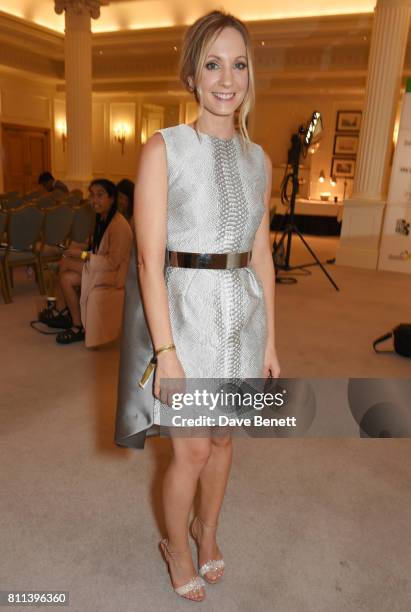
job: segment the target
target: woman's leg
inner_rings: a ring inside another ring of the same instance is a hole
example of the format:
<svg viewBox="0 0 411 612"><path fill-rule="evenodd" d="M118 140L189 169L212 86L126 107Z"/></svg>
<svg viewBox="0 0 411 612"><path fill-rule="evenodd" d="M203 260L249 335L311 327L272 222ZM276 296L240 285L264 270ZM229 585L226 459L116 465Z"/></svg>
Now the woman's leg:
<svg viewBox="0 0 411 612"><path fill-rule="evenodd" d="M198 515L201 521L195 521L195 534L200 548L199 555L200 566L210 559L220 559L222 556L216 541L216 529L211 529L207 526L216 526L223 501L232 461L232 444L231 435L225 435L211 436L211 452L209 458L200 475L200 503L198 511ZM221 570L207 572L208 577L212 580L222 574Z"/></svg>
<svg viewBox="0 0 411 612"><path fill-rule="evenodd" d="M61 297L58 291L56 294L57 300L56 304L58 309L60 309L60 305L64 302L67 306L70 312L72 319L73 326L82 326L81 319L79 296L77 290L81 285L81 275L77 272L70 270L61 272L60 277L59 284L61 291Z"/></svg>
<svg viewBox="0 0 411 612"><path fill-rule="evenodd" d="M227 484L232 460L232 440L230 434L219 435L211 436L211 451L208 460L203 469L200 475L200 489L201 493L198 514L201 519L206 523L212 525L217 525L220 510L222 505Z"/></svg>
<svg viewBox="0 0 411 612"><path fill-rule="evenodd" d="M171 435L173 456L166 472L163 483L163 498L165 519L170 551L183 551L189 549L188 538L188 527L190 513L200 474L209 458L211 450L211 438L181 437ZM182 555L174 557L170 566L174 588L183 585L196 574L191 555Z"/></svg>
<svg viewBox="0 0 411 612"><path fill-rule="evenodd" d="M56 305L57 310L61 310L67 307L67 303L61 284L62 277L68 272L74 272L77 276L77 286L81 286L81 280L82 268L84 264L83 262L78 262L72 258L63 258L59 261L59 275L58 282L55 289Z"/></svg>
<svg viewBox="0 0 411 612"><path fill-rule="evenodd" d="M61 279L61 275L59 275L59 278L55 288L55 293L56 301L55 308L59 311L63 310L67 305L62 290L60 281Z"/></svg>

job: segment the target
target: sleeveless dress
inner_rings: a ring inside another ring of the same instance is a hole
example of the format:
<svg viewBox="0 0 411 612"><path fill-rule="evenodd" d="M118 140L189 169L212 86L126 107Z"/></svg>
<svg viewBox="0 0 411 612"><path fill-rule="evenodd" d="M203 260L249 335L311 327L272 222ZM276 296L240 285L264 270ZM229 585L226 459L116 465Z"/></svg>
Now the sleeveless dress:
<svg viewBox="0 0 411 612"><path fill-rule="evenodd" d="M264 195L266 187L265 156L262 148L255 143L249 143L247 151L243 151L239 135L229 139L223 139L198 132L185 124L159 130L165 142L168 172L167 250L201 253L225 253L250 251L264 212ZM262 378L267 326L263 287L252 266L234 269L206 269L170 267L165 257L164 277L168 293L169 309L173 341L186 378ZM143 390L137 384L154 351L145 320L136 271L135 252L133 252L128 273L121 349L115 443L121 446L143 448L145 433L154 424L159 424L163 408L171 410L153 396L153 374Z"/></svg>

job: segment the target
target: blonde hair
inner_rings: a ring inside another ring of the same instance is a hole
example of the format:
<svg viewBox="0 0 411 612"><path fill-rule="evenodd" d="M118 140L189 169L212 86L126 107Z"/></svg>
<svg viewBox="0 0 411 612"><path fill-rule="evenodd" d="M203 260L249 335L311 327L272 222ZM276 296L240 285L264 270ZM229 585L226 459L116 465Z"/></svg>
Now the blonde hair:
<svg viewBox="0 0 411 612"><path fill-rule="evenodd" d="M208 50L211 44L223 28L230 27L235 29L241 34L245 44L248 70L248 88L238 111L238 126L243 147L250 142L247 127L247 118L255 103L255 87L253 55L251 38L245 24L233 15L220 11L212 11L195 21L187 30L184 38L182 52L180 58L180 79L187 90L194 94L196 101L200 103L197 88L205 62ZM194 87L190 86L189 77L194 80Z"/></svg>

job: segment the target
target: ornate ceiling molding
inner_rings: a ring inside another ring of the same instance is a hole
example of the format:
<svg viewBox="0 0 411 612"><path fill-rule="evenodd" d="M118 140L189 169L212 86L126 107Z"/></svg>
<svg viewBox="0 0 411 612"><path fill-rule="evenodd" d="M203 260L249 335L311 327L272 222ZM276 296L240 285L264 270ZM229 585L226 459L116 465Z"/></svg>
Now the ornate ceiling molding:
<svg viewBox="0 0 411 612"><path fill-rule="evenodd" d="M109 4L109 0L55 0L55 12L58 14L62 14L66 10L71 9L75 14L80 14L88 10L92 18L97 19L100 17L100 7L104 6Z"/></svg>
<svg viewBox="0 0 411 612"><path fill-rule="evenodd" d="M62 81L64 78L64 62L54 59L43 54L34 53L27 49L12 47L10 46L0 45L0 69L4 66L18 70L30 76L36 75L54 81Z"/></svg>
<svg viewBox="0 0 411 612"><path fill-rule="evenodd" d="M372 25L372 15L356 15L276 21L253 22L248 24L254 45L257 88L259 94L307 89L321 91L364 90ZM138 31L92 34L93 71L93 92L155 92L159 95L172 91L174 95L184 96L184 91L178 79L178 56L185 27L174 27ZM60 90L64 90L64 36L17 18L0 14L0 66L20 71L22 75L40 76L53 80ZM410 35L403 76L411 76L411 39Z"/></svg>

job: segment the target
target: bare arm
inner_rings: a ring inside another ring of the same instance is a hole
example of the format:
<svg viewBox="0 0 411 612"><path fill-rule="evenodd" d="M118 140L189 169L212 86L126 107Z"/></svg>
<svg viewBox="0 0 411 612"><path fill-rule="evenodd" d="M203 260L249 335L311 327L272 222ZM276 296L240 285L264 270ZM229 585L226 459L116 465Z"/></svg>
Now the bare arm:
<svg viewBox="0 0 411 612"><path fill-rule="evenodd" d="M155 351L165 345L173 343L173 338L169 313L168 294L164 278L164 260L167 238L167 215L168 193L167 162L165 144L161 133L156 133L147 142L142 149L135 187L134 221L137 249L137 266L141 289L142 298L148 326ZM175 351L166 351L159 355L155 375L155 395L159 398L159 378L178 378L184 375L181 365L178 360Z"/></svg>
<svg viewBox="0 0 411 612"><path fill-rule="evenodd" d="M272 179L272 164L269 156L265 153L266 175L267 179L266 188L264 199L265 205L265 209L263 217L255 236L252 252L251 264L255 271L263 286L264 296L267 318L267 333L266 348L265 371L264 376L268 376L268 370L270 370L273 377L279 377L279 366L276 354L275 341L275 270L272 255L270 235L270 202Z"/></svg>
<svg viewBox="0 0 411 612"><path fill-rule="evenodd" d="M150 138L142 149L135 187L135 194L134 219L137 248L137 264L143 302L149 329L155 350L162 346L173 342L168 306L168 296L163 274L167 224L167 167L165 145L161 134L157 133Z"/></svg>

